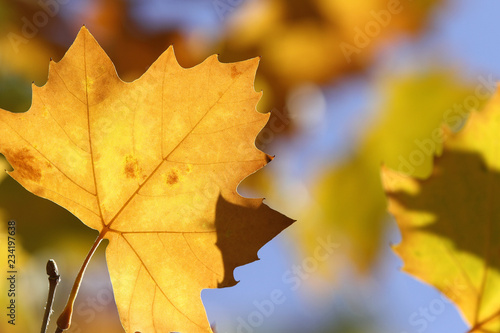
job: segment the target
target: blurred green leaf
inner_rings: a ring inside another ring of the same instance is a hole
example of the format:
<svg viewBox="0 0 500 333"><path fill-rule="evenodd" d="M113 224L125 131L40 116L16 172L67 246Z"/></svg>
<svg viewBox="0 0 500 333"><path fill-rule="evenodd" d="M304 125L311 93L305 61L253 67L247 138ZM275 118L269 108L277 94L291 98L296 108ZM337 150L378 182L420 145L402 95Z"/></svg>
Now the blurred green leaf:
<svg viewBox="0 0 500 333"><path fill-rule="evenodd" d="M416 176L423 176L430 172L433 155L441 151L441 142L433 141L433 131L438 130L455 103L463 103L467 96L473 96L474 89L450 73L439 71L428 71L420 74L386 79L381 85L380 93L384 101L380 107L379 117L373 127L367 130L358 148L339 165L334 166L325 174L319 178L315 196L323 212L322 217L314 222L316 226L323 229L330 228L333 233L345 236L350 242L348 254L362 272L368 270L377 257L386 225L386 203L380 178L379 170L382 163L395 169L400 169Z"/></svg>

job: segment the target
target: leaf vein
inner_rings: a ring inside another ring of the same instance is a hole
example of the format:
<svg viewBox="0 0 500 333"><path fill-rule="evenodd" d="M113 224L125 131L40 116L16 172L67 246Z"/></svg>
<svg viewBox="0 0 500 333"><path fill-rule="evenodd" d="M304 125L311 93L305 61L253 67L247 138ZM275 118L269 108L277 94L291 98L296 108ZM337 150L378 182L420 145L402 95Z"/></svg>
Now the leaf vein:
<svg viewBox="0 0 500 333"><path fill-rule="evenodd" d="M86 192L94 196L96 196L96 194L79 184L70 177L63 171L54 163L49 159L39 150L28 140L25 138L9 124L3 120L1 121L5 124L15 133L39 154L43 158L49 163L63 175L71 182Z"/></svg>
<svg viewBox="0 0 500 333"><path fill-rule="evenodd" d="M181 314L187 319L194 324L199 327L204 328L195 322L190 318L175 305L166 294L156 280L140 256L135 249L126 238L125 236L121 235L122 237L137 257L148 274L163 295L167 300L173 307L173 308Z"/></svg>

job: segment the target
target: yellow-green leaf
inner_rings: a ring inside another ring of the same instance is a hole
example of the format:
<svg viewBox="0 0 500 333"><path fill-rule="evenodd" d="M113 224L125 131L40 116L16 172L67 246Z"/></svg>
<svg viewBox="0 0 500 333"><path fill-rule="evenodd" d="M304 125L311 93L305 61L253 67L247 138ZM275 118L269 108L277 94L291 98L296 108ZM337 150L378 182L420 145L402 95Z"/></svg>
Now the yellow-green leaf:
<svg viewBox="0 0 500 333"><path fill-rule="evenodd" d="M315 221L322 230L329 228L332 232L346 237L349 243L348 254L362 272L370 268L379 251L386 224L386 202L379 174L382 162L392 168L418 175L424 175L430 173L432 158L435 152L439 152L441 144L433 139L433 132L452 116L456 116L453 110L455 104L463 104L467 96L473 95L474 90L448 72L430 70L423 73L386 78L380 85L379 95L383 103L378 107L380 111L372 127L368 127L363 133L359 146L354 148L353 154L332 167L319 181L315 193L316 199L323 210L320 220Z"/></svg>
<svg viewBox="0 0 500 333"><path fill-rule="evenodd" d="M500 332L500 210L497 203L500 192L500 98L498 93L483 111L471 113L468 122L460 132L453 134L445 129L443 154L435 160L432 173L428 179L413 178L386 168L383 169L383 183L389 199L389 210L395 217L401 230L402 242L394 248L404 261L404 270L418 278L438 288L458 306L464 318L471 328L469 332Z"/></svg>

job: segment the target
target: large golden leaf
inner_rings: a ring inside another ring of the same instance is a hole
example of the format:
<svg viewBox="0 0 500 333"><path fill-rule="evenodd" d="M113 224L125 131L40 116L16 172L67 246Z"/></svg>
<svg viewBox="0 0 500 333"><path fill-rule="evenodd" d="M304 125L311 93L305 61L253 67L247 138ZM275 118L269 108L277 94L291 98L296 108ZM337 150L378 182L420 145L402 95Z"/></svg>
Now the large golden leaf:
<svg viewBox="0 0 500 333"><path fill-rule="evenodd" d="M254 110L261 94L254 91L253 85L258 59L230 64L221 64L214 55L192 69L179 67L171 47L164 53L139 80L131 83L121 82L111 61L86 29L82 28L75 42L60 63L51 63L47 85L33 88L33 105L28 112L16 114L0 110L0 149L15 170L9 174L30 191L55 202L69 210L88 226L100 232L96 245L102 239L109 239L106 255L116 300L122 323L127 332L210 332L200 295L201 289L234 285L233 268L257 260L257 250L290 224L291 220L265 206L260 199L241 198L236 189L240 181L266 164L270 158L254 146L255 138L269 117Z"/></svg>
<svg viewBox="0 0 500 333"><path fill-rule="evenodd" d="M500 96L497 94L483 112L473 112L463 130L453 135L447 129L443 130L444 149L442 157L436 158L432 174L428 179L420 179L409 177L386 168L383 171L383 181L389 200L389 209L396 219L402 234L402 241L394 250L403 258L405 271L436 287L457 304L470 328L469 332L500 332L500 210L497 203L500 184Z"/></svg>

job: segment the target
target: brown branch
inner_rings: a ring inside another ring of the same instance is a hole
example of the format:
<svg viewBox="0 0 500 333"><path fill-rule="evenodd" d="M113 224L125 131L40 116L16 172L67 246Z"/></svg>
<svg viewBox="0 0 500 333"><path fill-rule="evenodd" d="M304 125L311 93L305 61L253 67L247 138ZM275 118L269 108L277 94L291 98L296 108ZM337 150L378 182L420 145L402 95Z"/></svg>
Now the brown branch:
<svg viewBox="0 0 500 333"><path fill-rule="evenodd" d="M42 324L41 329L41 333L45 333L47 329L51 314L52 310L52 306L55 295L56 288L60 280L60 276L58 273L58 269L56 264L54 260L51 259L47 261L46 270L48 276L49 284L49 291Z"/></svg>

